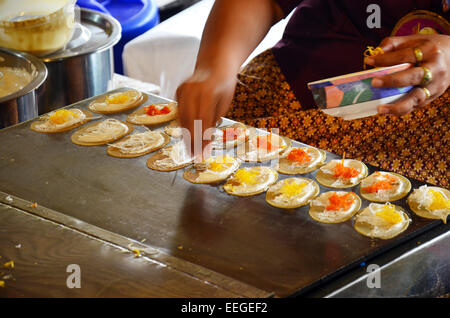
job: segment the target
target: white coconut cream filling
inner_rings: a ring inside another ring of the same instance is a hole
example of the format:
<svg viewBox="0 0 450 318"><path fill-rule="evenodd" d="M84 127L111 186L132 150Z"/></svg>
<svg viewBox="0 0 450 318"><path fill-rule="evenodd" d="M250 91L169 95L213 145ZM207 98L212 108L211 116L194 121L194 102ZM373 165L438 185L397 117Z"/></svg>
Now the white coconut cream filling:
<svg viewBox="0 0 450 318"><path fill-rule="evenodd" d="M114 144L110 144L111 147L119 149L121 152L129 154L134 153L139 153L147 151L153 148L160 147L165 141L163 136L158 132L149 131L149 132L133 134L130 137L123 141L118 142Z"/></svg>
<svg viewBox="0 0 450 318"><path fill-rule="evenodd" d="M129 130L128 126L119 121L115 119L108 119L94 126L88 128L81 133L78 137L79 140L83 142L99 142L113 138L115 138L125 133Z"/></svg>

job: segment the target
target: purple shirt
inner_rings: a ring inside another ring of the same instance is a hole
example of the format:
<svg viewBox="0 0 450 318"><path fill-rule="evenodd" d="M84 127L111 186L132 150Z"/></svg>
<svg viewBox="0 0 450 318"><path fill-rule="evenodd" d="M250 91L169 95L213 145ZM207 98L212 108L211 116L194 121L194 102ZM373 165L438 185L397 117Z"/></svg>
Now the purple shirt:
<svg viewBox="0 0 450 318"><path fill-rule="evenodd" d="M315 108L315 104L311 93L307 87L307 83L332 77L360 71L363 69L363 53L368 46L378 46L383 38L390 36L392 30L399 20L413 10L428 10L443 15L443 0L404 0L398 1L386 0L276 0L287 16L295 7L295 12L288 23L281 41L277 43L272 50L281 69L291 87L304 108ZM365 12L370 4L378 4L381 9L381 28L370 29L365 22L371 13Z"/></svg>

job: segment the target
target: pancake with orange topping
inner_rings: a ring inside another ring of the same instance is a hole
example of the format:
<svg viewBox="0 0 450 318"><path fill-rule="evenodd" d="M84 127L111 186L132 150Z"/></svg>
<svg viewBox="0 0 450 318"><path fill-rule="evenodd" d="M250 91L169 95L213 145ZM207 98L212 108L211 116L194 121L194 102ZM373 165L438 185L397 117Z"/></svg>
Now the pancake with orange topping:
<svg viewBox="0 0 450 318"><path fill-rule="evenodd" d="M128 91L119 92L105 95L95 100L89 104L88 108L92 111L96 113L107 114L113 114L123 112L139 106L147 99L146 95L145 95L138 91L134 90L126 90Z"/></svg>
<svg viewBox="0 0 450 318"><path fill-rule="evenodd" d="M355 216L354 225L355 230L361 234L373 238L390 239L405 231L408 227L411 221L409 217L401 207L389 203L383 204L372 203Z"/></svg>
<svg viewBox="0 0 450 318"><path fill-rule="evenodd" d="M283 154L280 159L276 169L280 173L289 175L304 174L309 173L315 170L324 164L326 158L326 154L324 151L311 147L303 147L299 148L291 148L287 150Z"/></svg>
<svg viewBox="0 0 450 318"><path fill-rule="evenodd" d="M367 166L363 163L357 160L345 159L345 155L342 160L333 160L328 163L320 168L316 176L316 180L322 185L331 188L339 189L348 188L358 185L368 174L368 170Z"/></svg>
<svg viewBox="0 0 450 318"><path fill-rule="evenodd" d="M115 119L106 119L106 120L85 126L73 133L71 137L71 141L75 144L83 146L92 146L103 145L117 140L125 136L133 131L133 126Z"/></svg>
<svg viewBox="0 0 450 318"><path fill-rule="evenodd" d="M77 109L62 109L55 111L49 113L41 117L37 120L32 123L30 127L33 131L44 133L57 133L71 130L84 124L92 119L92 114L88 111Z"/></svg>
<svg viewBox="0 0 450 318"><path fill-rule="evenodd" d="M335 191L327 192L322 194L314 200L310 202L310 206L309 215L315 220L322 223L342 223L352 218L361 208L361 200L354 192Z"/></svg>
<svg viewBox="0 0 450 318"><path fill-rule="evenodd" d="M240 123L235 123L235 124L218 128L217 128L215 133L212 138L212 145L213 149L230 149L242 144L247 141L249 135L249 131L245 125Z"/></svg>
<svg viewBox="0 0 450 318"><path fill-rule="evenodd" d="M107 149L107 154L114 157L123 158L136 158L155 151L160 149L166 145L170 142L170 138L166 135L162 133L155 131L149 131L151 130L141 133L136 133L125 138L115 143L109 145Z"/></svg>
<svg viewBox="0 0 450 318"><path fill-rule="evenodd" d="M381 172L377 171L368 177L362 180L360 186L360 192L362 197L367 200L374 202L391 202L396 201L404 197L408 194L411 189L411 184L409 180L404 177L400 175L395 173Z"/></svg>
<svg viewBox="0 0 450 318"><path fill-rule="evenodd" d="M228 155L223 156L211 157L205 160L203 163L195 165L189 169L186 170L184 174L184 178L188 181L192 183L201 184L208 184L220 182L226 179L239 168L240 164L240 160L232 157Z"/></svg>
<svg viewBox="0 0 450 318"><path fill-rule="evenodd" d="M306 205L320 193L320 189L317 183L312 180L305 178L289 178L280 181L268 188L266 195L266 201L271 205L278 208L287 209L294 209Z"/></svg>
<svg viewBox="0 0 450 318"><path fill-rule="evenodd" d="M450 191L446 189L442 188L424 185L419 188L414 190L412 194L407 199L408 204L413 212L419 216L424 218L431 219L441 219L446 225L447 221L447 218L450 213Z"/></svg>
<svg viewBox="0 0 450 318"><path fill-rule="evenodd" d="M223 187L225 191L229 194L237 196L251 196L259 194L264 192L273 184L277 181L278 175L276 171L268 167L258 166L259 167L244 168L238 169L227 181Z"/></svg>
<svg viewBox="0 0 450 318"><path fill-rule="evenodd" d="M168 102L166 103L161 103L153 104L139 108L127 117L127 122L138 125L155 125L165 123L174 120L177 116L177 102Z"/></svg>
<svg viewBox="0 0 450 318"><path fill-rule="evenodd" d="M247 162L263 162L268 161L279 158L280 155L289 148L291 144L291 140L287 138L281 137L277 135L271 133L266 135L257 135L252 137L245 143L238 147L237 152L240 159Z"/></svg>

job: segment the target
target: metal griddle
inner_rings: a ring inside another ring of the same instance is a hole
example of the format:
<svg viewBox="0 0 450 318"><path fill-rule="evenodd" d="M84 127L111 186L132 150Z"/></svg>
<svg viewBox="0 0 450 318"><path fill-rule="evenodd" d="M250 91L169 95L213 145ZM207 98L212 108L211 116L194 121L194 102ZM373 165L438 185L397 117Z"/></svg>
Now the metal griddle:
<svg viewBox="0 0 450 318"><path fill-rule="evenodd" d="M265 194L246 198L239 198L226 194L220 185L194 185L182 179L183 170L169 173L152 171L145 166L149 155L134 159L118 159L106 155L106 146L84 147L73 145L69 139L73 131L57 134L42 134L30 130L30 121L0 131L0 191L13 195L134 240L139 241L145 240L144 244L176 257L201 266L268 292L274 292L276 296L287 296L303 292L343 272L440 224L440 220L429 220L416 217L406 205L406 198L393 203L404 207L413 221L405 232L391 240L370 239L354 231L351 220L341 224L323 224L310 219L307 206L290 211L274 208L265 202ZM145 105L167 100L150 94ZM92 98L70 106L85 110ZM130 111L125 114L102 116L124 120ZM411 179L412 187L417 188L425 183ZM338 159L336 155L327 152L327 161ZM314 179L316 172L302 176ZM359 195L359 186L349 189ZM377 170L368 164L369 174ZM135 126L135 131L144 131L143 127ZM321 186L321 192L333 190ZM363 199L363 209L370 203ZM280 174L280 180L289 177ZM244 162L243 166L255 165ZM301 146L295 141L292 146ZM232 122L225 119L224 124ZM161 126L153 129L160 130Z"/></svg>

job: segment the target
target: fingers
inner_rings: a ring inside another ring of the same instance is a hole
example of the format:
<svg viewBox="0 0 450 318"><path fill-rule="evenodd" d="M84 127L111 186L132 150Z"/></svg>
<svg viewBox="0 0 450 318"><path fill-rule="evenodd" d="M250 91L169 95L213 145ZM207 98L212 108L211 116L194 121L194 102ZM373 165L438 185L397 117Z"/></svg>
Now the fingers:
<svg viewBox="0 0 450 318"><path fill-rule="evenodd" d="M202 147L201 151L203 151L211 141L211 137L210 134L204 134L210 128L215 127L215 121L216 123L215 114L215 110L217 107L218 98L216 94L210 90L206 90L208 91L203 92L200 100L198 116L197 120L201 120L202 127L201 136L196 135L192 137L197 138L199 142L201 140ZM200 155L197 152L196 155Z"/></svg>
<svg viewBox="0 0 450 318"><path fill-rule="evenodd" d="M393 87L398 87L418 86L422 83L425 73L424 69L421 67L415 67L407 70L390 75L380 77L372 79L372 86L376 88ZM434 64L424 64L423 66L429 69L433 72L434 68Z"/></svg>
<svg viewBox="0 0 450 318"><path fill-rule="evenodd" d="M401 116L405 115L412 111L416 108L424 106L433 100L434 95L428 100L427 95L422 88L415 88L408 94L402 98L394 104L382 105L378 107L378 114L388 114L392 115Z"/></svg>
<svg viewBox="0 0 450 318"><path fill-rule="evenodd" d="M182 84L177 90L177 96L179 116L179 121L180 125L188 130L190 134L189 138L185 138L184 142L185 142L188 152L191 156L194 148L194 141L192 137L194 136L194 121L197 116L197 110L196 105L198 105L196 93L189 89L189 84Z"/></svg>

